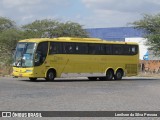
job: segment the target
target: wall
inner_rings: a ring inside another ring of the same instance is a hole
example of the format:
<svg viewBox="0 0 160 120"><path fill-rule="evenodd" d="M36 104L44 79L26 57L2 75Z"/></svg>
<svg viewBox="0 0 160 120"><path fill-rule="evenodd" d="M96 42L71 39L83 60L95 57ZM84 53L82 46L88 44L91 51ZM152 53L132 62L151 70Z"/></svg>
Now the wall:
<svg viewBox="0 0 160 120"><path fill-rule="evenodd" d="M143 60L141 62L140 60L141 70L142 72L155 73L160 73L160 60L151 60L147 61Z"/></svg>

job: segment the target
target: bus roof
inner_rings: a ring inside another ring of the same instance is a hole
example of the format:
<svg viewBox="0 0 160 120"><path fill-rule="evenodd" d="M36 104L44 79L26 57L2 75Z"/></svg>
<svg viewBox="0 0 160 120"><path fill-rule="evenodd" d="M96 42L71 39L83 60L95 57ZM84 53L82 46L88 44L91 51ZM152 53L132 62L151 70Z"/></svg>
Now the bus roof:
<svg viewBox="0 0 160 120"><path fill-rule="evenodd" d="M104 40L97 38L80 38L66 37L61 37L57 38L34 38L22 40L18 41L21 42L36 42L37 43L47 41L63 42L74 42L89 43L105 43L108 44L106 43L115 44L137 44L138 46L138 43L134 42L128 42L114 41L110 41Z"/></svg>

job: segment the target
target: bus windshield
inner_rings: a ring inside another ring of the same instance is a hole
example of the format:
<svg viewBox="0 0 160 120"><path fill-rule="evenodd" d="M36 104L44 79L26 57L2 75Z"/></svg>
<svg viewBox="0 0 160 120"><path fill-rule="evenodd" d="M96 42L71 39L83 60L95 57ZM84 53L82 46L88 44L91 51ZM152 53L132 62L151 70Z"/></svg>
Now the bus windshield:
<svg viewBox="0 0 160 120"><path fill-rule="evenodd" d="M21 42L17 44L16 50L14 55L14 59L13 66L22 67L32 67L34 62L33 63L34 56L36 45L36 43L30 42L31 43L25 42Z"/></svg>

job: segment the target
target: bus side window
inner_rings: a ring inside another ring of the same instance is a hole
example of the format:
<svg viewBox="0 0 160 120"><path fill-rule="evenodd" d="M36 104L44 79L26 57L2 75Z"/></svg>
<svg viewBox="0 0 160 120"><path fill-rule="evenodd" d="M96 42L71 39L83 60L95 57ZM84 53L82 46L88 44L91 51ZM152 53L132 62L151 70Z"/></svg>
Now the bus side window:
<svg viewBox="0 0 160 120"><path fill-rule="evenodd" d="M138 53L138 46L134 45L132 46L131 47L131 54L134 55Z"/></svg>
<svg viewBox="0 0 160 120"><path fill-rule="evenodd" d="M100 50L101 48L100 53L100 54L105 55L106 53L106 45L103 45L102 43Z"/></svg>
<svg viewBox="0 0 160 120"><path fill-rule="evenodd" d="M131 46L129 45L124 45L123 48L123 54L126 55L130 55L131 51Z"/></svg>
<svg viewBox="0 0 160 120"><path fill-rule="evenodd" d="M100 49L101 46L98 44L89 44L89 54L100 54L101 47Z"/></svg>
<svg viewBox="0 0 160 120"><path fill-rule="evenodd" d="M51 42L50 45L49 54L61 54L62 53L61 44L62 43L56 42Z"/></svg>
<svg viewBox="0 0 160 120"><path fill-rule="evenodd" d="M111 55L112 53L112 45L108 45L110 44L106 45L105 44L106 49L105 53L108 55Z"/></svg>
<svg viewBox="0 0 160 120"><path fill-rule="evenodd" d="M80 54L81 53L81 49L80 44L76 44L75 48L75 52L76 54Z"/></svg>
<svg viewBox="0 0 160 120"><path fill-rule="evenodd" d="M74 54L75 52L75 44L73 43L64 43L63 46L63 50L65 54Z"/></svg>
<svg viewBox="0 0 160 120"><path fill-rule="evenodd" d="M123 49L122 45L113 45L113 54L118 55L123 55Z"/></svg>
<svg viewBox="0 0 160 120"><path fill-rule="evenodd" d="M75 49L75 53L78 54L88 54L88 44L82 43L76 43Z"/></svg>

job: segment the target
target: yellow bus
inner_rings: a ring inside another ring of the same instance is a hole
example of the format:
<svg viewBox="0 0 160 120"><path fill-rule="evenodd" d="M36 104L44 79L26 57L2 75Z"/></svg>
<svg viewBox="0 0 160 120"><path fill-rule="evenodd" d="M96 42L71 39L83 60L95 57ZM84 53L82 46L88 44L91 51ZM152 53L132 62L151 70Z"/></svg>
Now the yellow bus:
<svg viewBox="0 0 160 120"><path fill-rule="evenodd" d="M17 45L14 57L13 68L13 76L18 77L27 77L31 80L35 80L38 78L44 78L47 80L54 80L54 78L75 77L86 77L90 80L113 80L111 79L120 80L124 76L133 76L137 75L138 71L139 57L139 49L138 44L134 43L120 42L116 42L103 40L96 38L79 38L63 37L58 38L50 38L28 39L19 41Z"/></svg>

